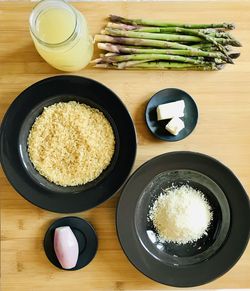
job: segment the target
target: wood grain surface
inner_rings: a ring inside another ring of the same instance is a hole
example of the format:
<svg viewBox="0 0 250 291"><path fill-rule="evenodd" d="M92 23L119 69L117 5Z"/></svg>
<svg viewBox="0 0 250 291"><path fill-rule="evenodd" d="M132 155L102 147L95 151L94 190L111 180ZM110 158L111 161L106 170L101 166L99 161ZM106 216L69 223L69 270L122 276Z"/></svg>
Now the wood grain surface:
<svg viewBox="0 0 250 291"><path fill-rule="evenodd" d="M123 3L73 3L86 16L92 34L98 32L104 24L106 16L111 13L131 17L147 17L186 22L216 22L227 21L236 23L237 28L233 33L242 43L241 56L234 65L228 65L223 71L213 72L126 71L110 71L87 68L75 74L88 77L98 80L115 91L126 105L134 120L138 137L138 151L134 170L143 163L156 155L171 151L186 150L202 152L215 157L232 169L248 192L250 191L249 165L250 159L250 136L249 132L250 116L250 41L249 33L250 21L250 1L220 2L185 2ZM73 272L66 272L55 268L47 259L44 253L42 242L47 228L54 220L65 215L44 211L32 205L15 192L1 171L0 180L1 202L1 278L3 291L42 291L113 290L163 290L171 288L154 282L144 276L131 265L122 251L116 235L115 224L115 208L119 194L96 208L76 215L87 219L95 226L99 240L99 248L95 259L84 269ZM34 48L28 29L28 19L33 3L10 2L0 2L0 114L1 118L17 95L28 86L44 78L62 73L54 69L44 62ZM199 108L199 122L194 132L184 140L173 143L169 143L157 140L147 130L144 120L145 104L153 93L167 87L175 87L183 89L193 96ZM224 288L250 288L250 246L248 246L244 254L238 262L228 273L216 280L199 288L215 289Z"/></svg>

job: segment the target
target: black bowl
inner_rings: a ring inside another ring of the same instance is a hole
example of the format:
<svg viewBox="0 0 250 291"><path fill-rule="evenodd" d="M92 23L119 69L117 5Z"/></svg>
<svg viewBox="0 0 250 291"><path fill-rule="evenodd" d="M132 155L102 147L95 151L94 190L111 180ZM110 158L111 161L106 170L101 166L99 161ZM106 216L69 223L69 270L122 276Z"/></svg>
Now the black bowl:
<svg viewBox="0 0 250 291"><path fill-rule="evenodd" d="M105 86L93 80L77 76L57 76L51 78L45 79L34 84L21 93L13 102L6 113L2 123L0 135L0 150L2 167L8 179L13 186L21 195L32 203L40 207L51 211L69 213L83 211L91 208L105 201L118 191L128 176L133 165L136 153L136 137L133 122L126 108L117 95ZM34 122L36 117L40 115L44 107L59 102L66 102L72 100L82 103L85 103L102 111L111 124L115 135L116 143L114 155L110 164L102 173L98 178L84 185L69 187L62 187L50 182L39 174L32 165L27 152L27 138L31 127Z"/></svg>
<svg viewBox="0 0 250 291"><path fill-rule="evenodd" d="M189 94L182 90L174 88L168 88L160 91L153 95L146 106L145 115L146 124L153 135L162 140L167 141L178 141L183 139L189 135L194 129L197 123L198 117L198 110L195 102ZM180 118L184 121L185 128L181 130L179 134L175 136L167 131L165 127L169 120L165 120L157 121L157 114L156 109L158 105L171 102L180 101L178 100L183 100L185 103L184 117Z"/></svg>
<svg viewBox="0 0 250 291"><path fill-rule="evenodd" d="M201 262L208 259L216 253L225 241L230 227L230 208L226 196L218 185L206 175L193 170L178 169L163 172L155 176L147 185L138 200L135 213L135 225L137 234L143 246L149 253L159 260L173 266L190 265ZM211 208L213 216L211 223L207 231L207 235L202 236L200 239L192 243L179 244L168 242L161 242L157 236L157 232L152 222L148 217L149 210L153 205L155 201L162 192L162 190L175 186L188 185L203 193Z"/></svg>
<svg viewBox="0 0 250 291"><path fill-rule="evenodd" d="M239 259L246 247L249 240L250 226L250 215L249 198L236 176L225 166L218 161L204 154L189 152L172 152L155 157L144 164L134 172L127 182L122 192L117 206L116 223L118 237L124 252L130 261L137 269L150 278L160 283L177 287L191 287L207 283L226 273ZM163 189L173 184L180 185L188 183L193 187L202 191L211 205L214 214L213 220L208 230L208 236L204 236L196 242L180 245L173 243L160 243L155 234L156 232L151 222L146 220L150 207Z"/></svg>

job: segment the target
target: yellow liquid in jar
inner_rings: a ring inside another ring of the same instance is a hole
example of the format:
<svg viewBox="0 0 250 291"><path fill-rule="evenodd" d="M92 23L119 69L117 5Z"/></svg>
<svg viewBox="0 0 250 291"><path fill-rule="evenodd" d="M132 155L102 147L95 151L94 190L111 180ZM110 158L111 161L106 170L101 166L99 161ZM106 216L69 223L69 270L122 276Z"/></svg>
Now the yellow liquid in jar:
<svg viewBox="0 0 250 291"><path fill-rule="evenodd" d="M40 40L40 43L33 35L33 38L36 48L39 53L49 64L58 69L64 71L78 71L87 65L91 60L93 52L93 45L91 37L88 33L87 23L81 13L76 10L77 18L79 22L80 28L75 38L76 39L69 39L72 35L75 29L76 21L76 17L74 13L62 8L52 8L38 15L36 22L36 32L37 36Z"/></svg>

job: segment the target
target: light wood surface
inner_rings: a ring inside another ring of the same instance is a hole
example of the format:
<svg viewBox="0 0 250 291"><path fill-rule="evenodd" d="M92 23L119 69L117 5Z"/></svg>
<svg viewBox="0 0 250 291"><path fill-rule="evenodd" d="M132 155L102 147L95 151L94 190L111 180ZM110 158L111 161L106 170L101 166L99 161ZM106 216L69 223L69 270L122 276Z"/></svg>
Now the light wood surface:
<svg viewBox="0 0 250 291"><path fill-rule="evenodd" d="M132 17L148 17L190 22L212 22L230 21L236 23L237 29L232 33L243 43L242 54L234 66L228 65L223 71L215 72L120 71L111 71L89 68L76 73L78 75L89 77L100 81L116 92L125 103L134 120L138 136L138 151L134 169L149 159L161 153L179 150L188 150L202 152L217 158L233 170L249 193L250 189L249 163L250 159L250 136L249 132L250 116L250 42L249 34L250 20L250 2L186 2L152 3L77 3L74 5L81 10L87 18L92 34L100 31L107 15L111 13ZM52 221L65 215L44 211L32 205L15 192L1 171L0 181L1 201L1 282L3 291L26 291L129 290L163 290L171 287L156 283L145 277L131 265L122 251L117 238L115 228L115 211L118 195L94 209L76 215L87 219L95 226L99 239L99 248L95 259L84 269L74 272L67 272L56 269L47 259L44 253L42 243L45 232ZM28 17L33 5L32 3L10 2L0 2L0 113L1 119L9 105L22 90L38 80L61 73L44 62L35 50L28 31ZM199 109L199 122L193 134L180 142L168 143L157 140L148 132L144 120L144 109L147 101L154 92L167 87L178 87L190 93L196 101ZM240 261L225 275L211 283L198 288L216 289L221 288L250 288L250 246L248 246Z"/></svg>

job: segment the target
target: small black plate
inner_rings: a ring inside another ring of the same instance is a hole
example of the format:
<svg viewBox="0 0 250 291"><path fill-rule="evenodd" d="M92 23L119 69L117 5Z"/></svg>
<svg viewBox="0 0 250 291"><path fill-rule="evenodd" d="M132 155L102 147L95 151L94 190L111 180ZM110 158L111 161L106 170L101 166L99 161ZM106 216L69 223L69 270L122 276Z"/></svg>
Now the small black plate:
<svg viewBox="0 0 250 291"><path fill-rule="evenodd" d="M49 228L46 233L44 240L44 248L46 255L52 264L59 268L67 271L71 271L80 269L84 267L90 263L95 256L97 250L98 244L98 240L95 231L91 225L86 220L76 217L65 217L55 221ZM75 267L71 269L63 269L58 260L55 253L54 248L54 233L55 229L64 226L69 226L73 232L78 242L79 248L79 255L77 263Z"/></svg>
<svg viewBox="0 0 250 291"><path fill-rule="evenodd" d="M137 269L150 278L160 283L177 287L192 287L207 283L226 273L239 259L243 253L249 240L250 226L250 211L248 195L237 178L231 170L213 158L203 154L183 151L167 153L156 157L148 161L135 171L126 184L122 192L117 206L116 221L117 232L119 240L124 252L130 261ZM152 229L146 220L147 208L154 199L154 195L159 193L159 187L165 187L175 182L179 184L189 181L191 186L201 190L205 195L216 214L208 232L208 237L201 238L194 244L177 245L169 244L159 247L146 231Z"/></svg>
<svg viewBox="0 0 250 291"><path fill-rule="evenodd" d="M198 117L198 110L195 102L190 95L183 91L179 89L173 88L168 88L160 91L153 95L149 101L146 107L145 114L146 123L149 129L153 135L162 140L169 141L176 141L181 140L188 136L194 129L197 123ZM177 136L173 135L166 130L165 127L169 120L157 121L157 114L156 109L158 105L173 102L183 100L185 103L184 117L180 118L184 121L185 127Z"/></svg>

